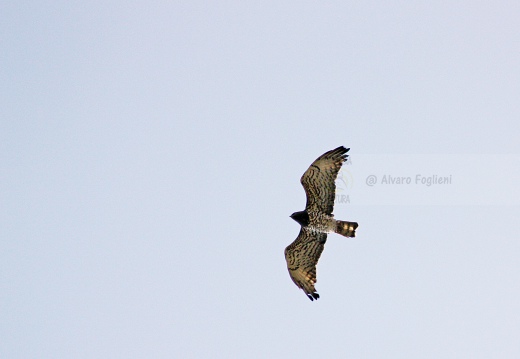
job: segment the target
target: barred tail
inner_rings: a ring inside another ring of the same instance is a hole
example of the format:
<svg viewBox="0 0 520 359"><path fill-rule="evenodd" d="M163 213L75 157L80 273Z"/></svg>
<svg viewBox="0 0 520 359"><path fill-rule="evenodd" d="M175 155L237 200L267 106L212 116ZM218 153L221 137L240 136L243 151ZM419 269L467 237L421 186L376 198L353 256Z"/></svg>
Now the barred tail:
<svg viewBox="0 0 520 359"><path fill-rule="evenodd" d="M355 231L358 227L358 223L354 222L350 222L337 220L336 223L336 233L337 233L346 237L355 237Z"/></svg>

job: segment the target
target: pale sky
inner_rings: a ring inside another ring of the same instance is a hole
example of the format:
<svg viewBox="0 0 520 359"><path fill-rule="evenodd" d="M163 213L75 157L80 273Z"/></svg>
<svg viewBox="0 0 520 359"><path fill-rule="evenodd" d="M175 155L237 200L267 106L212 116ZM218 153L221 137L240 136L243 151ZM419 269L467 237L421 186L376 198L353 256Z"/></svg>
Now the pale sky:
<svg viewBox="0 0 520 359"><path fill-rule="evenodd" d="M0 4L0 222L0 358L520 358L520 246L517 223L520 213L520 4L512 1L413 3L409 2L185 1L81 2L13 1ZM300 227L288 215L305 207L305 194L298 179L317 156L341 145L350 148L352 163L345 167L342 194L349 194L350 203L336 204L335 218L359 222L356 239L330 234L318 267L318 301L312 302L290 280L282 251L296 238ZM412 178L418 176L452 176L453 182L428 186L413 183L366 185L367 175Z"/></svg>

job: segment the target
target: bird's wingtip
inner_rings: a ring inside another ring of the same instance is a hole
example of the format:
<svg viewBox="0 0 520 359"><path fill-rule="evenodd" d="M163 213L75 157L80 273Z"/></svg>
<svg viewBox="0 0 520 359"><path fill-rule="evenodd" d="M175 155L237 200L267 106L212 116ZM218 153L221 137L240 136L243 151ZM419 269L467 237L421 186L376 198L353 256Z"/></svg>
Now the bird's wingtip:
<svg viewBox="0 0 520 359"><path fill-rule="evenodd" d="M307 294L308 298L312 301L316 300L320 298L319 294L316 292L312 293Z"/></svg>

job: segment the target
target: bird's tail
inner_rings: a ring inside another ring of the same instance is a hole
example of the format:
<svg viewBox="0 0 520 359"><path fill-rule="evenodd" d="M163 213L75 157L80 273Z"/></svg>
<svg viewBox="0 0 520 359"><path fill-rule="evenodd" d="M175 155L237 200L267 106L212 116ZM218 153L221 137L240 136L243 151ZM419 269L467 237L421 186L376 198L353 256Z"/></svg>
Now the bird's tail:
<svg viewBox="0 0 520 359"><path fill-rule="evenodd" d="M355 231L358 227L358 223L354 222L351 222L336 220L336 233L337 233L346 237L355 237Z"/></svg>

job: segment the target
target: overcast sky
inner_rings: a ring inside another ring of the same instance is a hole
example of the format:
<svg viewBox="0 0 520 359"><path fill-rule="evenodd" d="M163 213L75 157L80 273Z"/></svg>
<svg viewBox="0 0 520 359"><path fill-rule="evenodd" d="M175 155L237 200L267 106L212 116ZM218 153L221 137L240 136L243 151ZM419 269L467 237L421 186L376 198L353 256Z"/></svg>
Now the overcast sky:
<svg viewBox="0 0 520 359"><path fill-rule="evenodd" d="M513 1L406 2L168 1L13 1L0 4L0 277L0 358L520 358L520 245L517 225L520 212L520 4ZM283 251L298 235L299 227L288 215L305 207L305 194L298 180L314 158L341 145L349 148L352 162L344 166L338 186L347 200L336 204L335 218L359 222L356 239L330 234L318 267L318 301L312 302L289 280ZM451 177L450 183L417 182L417 177ZM389 178L403 177L404 184L389 183ZM377 177L375 186L366 182L369 175Z"/></svg>

